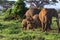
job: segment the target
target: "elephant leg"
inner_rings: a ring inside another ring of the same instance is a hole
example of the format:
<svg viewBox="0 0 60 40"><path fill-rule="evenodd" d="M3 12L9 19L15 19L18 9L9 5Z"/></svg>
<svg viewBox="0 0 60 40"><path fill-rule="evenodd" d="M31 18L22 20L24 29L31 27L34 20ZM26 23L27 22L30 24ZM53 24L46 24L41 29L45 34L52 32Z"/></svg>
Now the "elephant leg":
<svg viewBox="0 0 60 40"><path fill-rule="evenodd" d="M59 20L58 18L57 20L58 32L60 32Z"/></svg>
<svg viewBox="0 0 60 40"><path fill-rule="evenodd" d="M48 30L52 30L51 27L52 22L52 18L49 18L47 21L47 28Z"/></svg>
<svg viewBox="0 0 60 40"><path fill-rule="evenodd" d="M45 20L44 27L44 31L46 31L47 23L47 17L45 15Z"/></svg>
<svg viewBox="0 0 60 40"><path fill-rule="evenodd" d="M42 31L44 31L43 23L41 23L42 25Z"/></svg>

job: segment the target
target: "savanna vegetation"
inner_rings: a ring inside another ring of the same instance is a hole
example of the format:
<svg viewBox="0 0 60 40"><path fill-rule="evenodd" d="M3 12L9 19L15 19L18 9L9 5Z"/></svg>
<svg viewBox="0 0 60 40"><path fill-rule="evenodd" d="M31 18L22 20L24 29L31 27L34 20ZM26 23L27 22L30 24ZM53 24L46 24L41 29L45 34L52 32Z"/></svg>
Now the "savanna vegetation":
<svg viewBox="0 0 60 40"><path fill-rule="evenodd" d="M0 40L60 40L60 33L57 33L57 29L58 29L54 16L53 18L52 21L53 19L52 23L51 28L55 29L53 30L48 31L50 32L43 32L42 33L41 28L38 28L34 30L36 31L32 30L22 30L22 28L21 21L20 21L25 13L27 9L25 6L25 4L22 0L18 0L15 4L14 2L14 9L8 8L10 9L6 9L8 10L4 13L3 14L0 10Z"/></svg>

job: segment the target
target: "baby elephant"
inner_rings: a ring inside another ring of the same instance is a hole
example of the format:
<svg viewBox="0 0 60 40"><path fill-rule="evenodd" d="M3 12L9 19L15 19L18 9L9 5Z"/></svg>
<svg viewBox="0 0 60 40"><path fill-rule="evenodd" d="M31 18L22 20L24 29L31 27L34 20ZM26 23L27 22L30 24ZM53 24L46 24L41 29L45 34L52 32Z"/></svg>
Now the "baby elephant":
<svg viewBox="0 0 60 40"><path fill-rule="evenodd" d="M36 27L35 23L32 19L32 21L27 21L27 29L33 29L33 31Z"/></svg>
<svg viewBox="0 0 60 40"><path fill-rule="evenodd" d="M27 19L23 19L22 22L22 28L25 29L27 28Z"/></svg>
<svg viewBox="0 0 60 40"><path fill-rule="evenodd" d="M23 19L22 21L22 25L23 29L28 29L26 30L31 29L35 29L36 26L33 20L29 21L31 20Z"/></svg>

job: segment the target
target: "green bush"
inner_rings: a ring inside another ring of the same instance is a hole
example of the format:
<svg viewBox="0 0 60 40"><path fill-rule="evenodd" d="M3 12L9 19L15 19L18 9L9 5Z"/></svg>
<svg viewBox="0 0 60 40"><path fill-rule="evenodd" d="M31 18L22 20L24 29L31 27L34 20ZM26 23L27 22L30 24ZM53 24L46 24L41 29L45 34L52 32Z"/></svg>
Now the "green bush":
<svg viewBox="0 0 60 40"><path fill-rule="evenodd" d="M12 18L12 17L15 15L11 13L12 11L12 9L10 8L8 8L4 15L5 16L4 20L8 20Z"/></svg>
<svg viewBox="0 0 60 40"><path fill-rule="evenodd" d="M11 8L7 9L7 10L4 15L5 15L5 19L9 20L14 19L18 19L22 18L25 13L27 9L25 6L25 4L23 0L18 0L18 1L14 3L14 8L12 10Z"/></svg>
<svg viewBox="0 0 60 40"><path fill-rule="evenodd" d="M22 17L25 13L27 9L25 6L25 4L23 0L17 0L19 1L15 2L13 11L11 12L14 13L15 15L19 15L22 19Z"/></svg>

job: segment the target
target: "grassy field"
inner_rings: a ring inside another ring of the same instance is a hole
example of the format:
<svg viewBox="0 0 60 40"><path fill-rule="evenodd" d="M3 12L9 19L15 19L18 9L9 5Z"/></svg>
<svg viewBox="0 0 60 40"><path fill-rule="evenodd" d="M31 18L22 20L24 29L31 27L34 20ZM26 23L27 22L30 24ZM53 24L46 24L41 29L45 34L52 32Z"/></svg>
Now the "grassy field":
<svg viewBox="0 0 60 40"><path fill-rule="evenodd" d="M1 14L0 17L0 40L60 40L60 33L57 33L57 27L58 29L56 22L55 20L54 22L55 17L53 20L53 24L52 22L51 28L55 29L53 30L48 31L50 32L43 32L39 30L42 28L38 28L34 30L36 31L30 30L22 30L21 22L18 22L18 20L5 21L2 19L4 18L3 14L0 13Z"/></svg>

